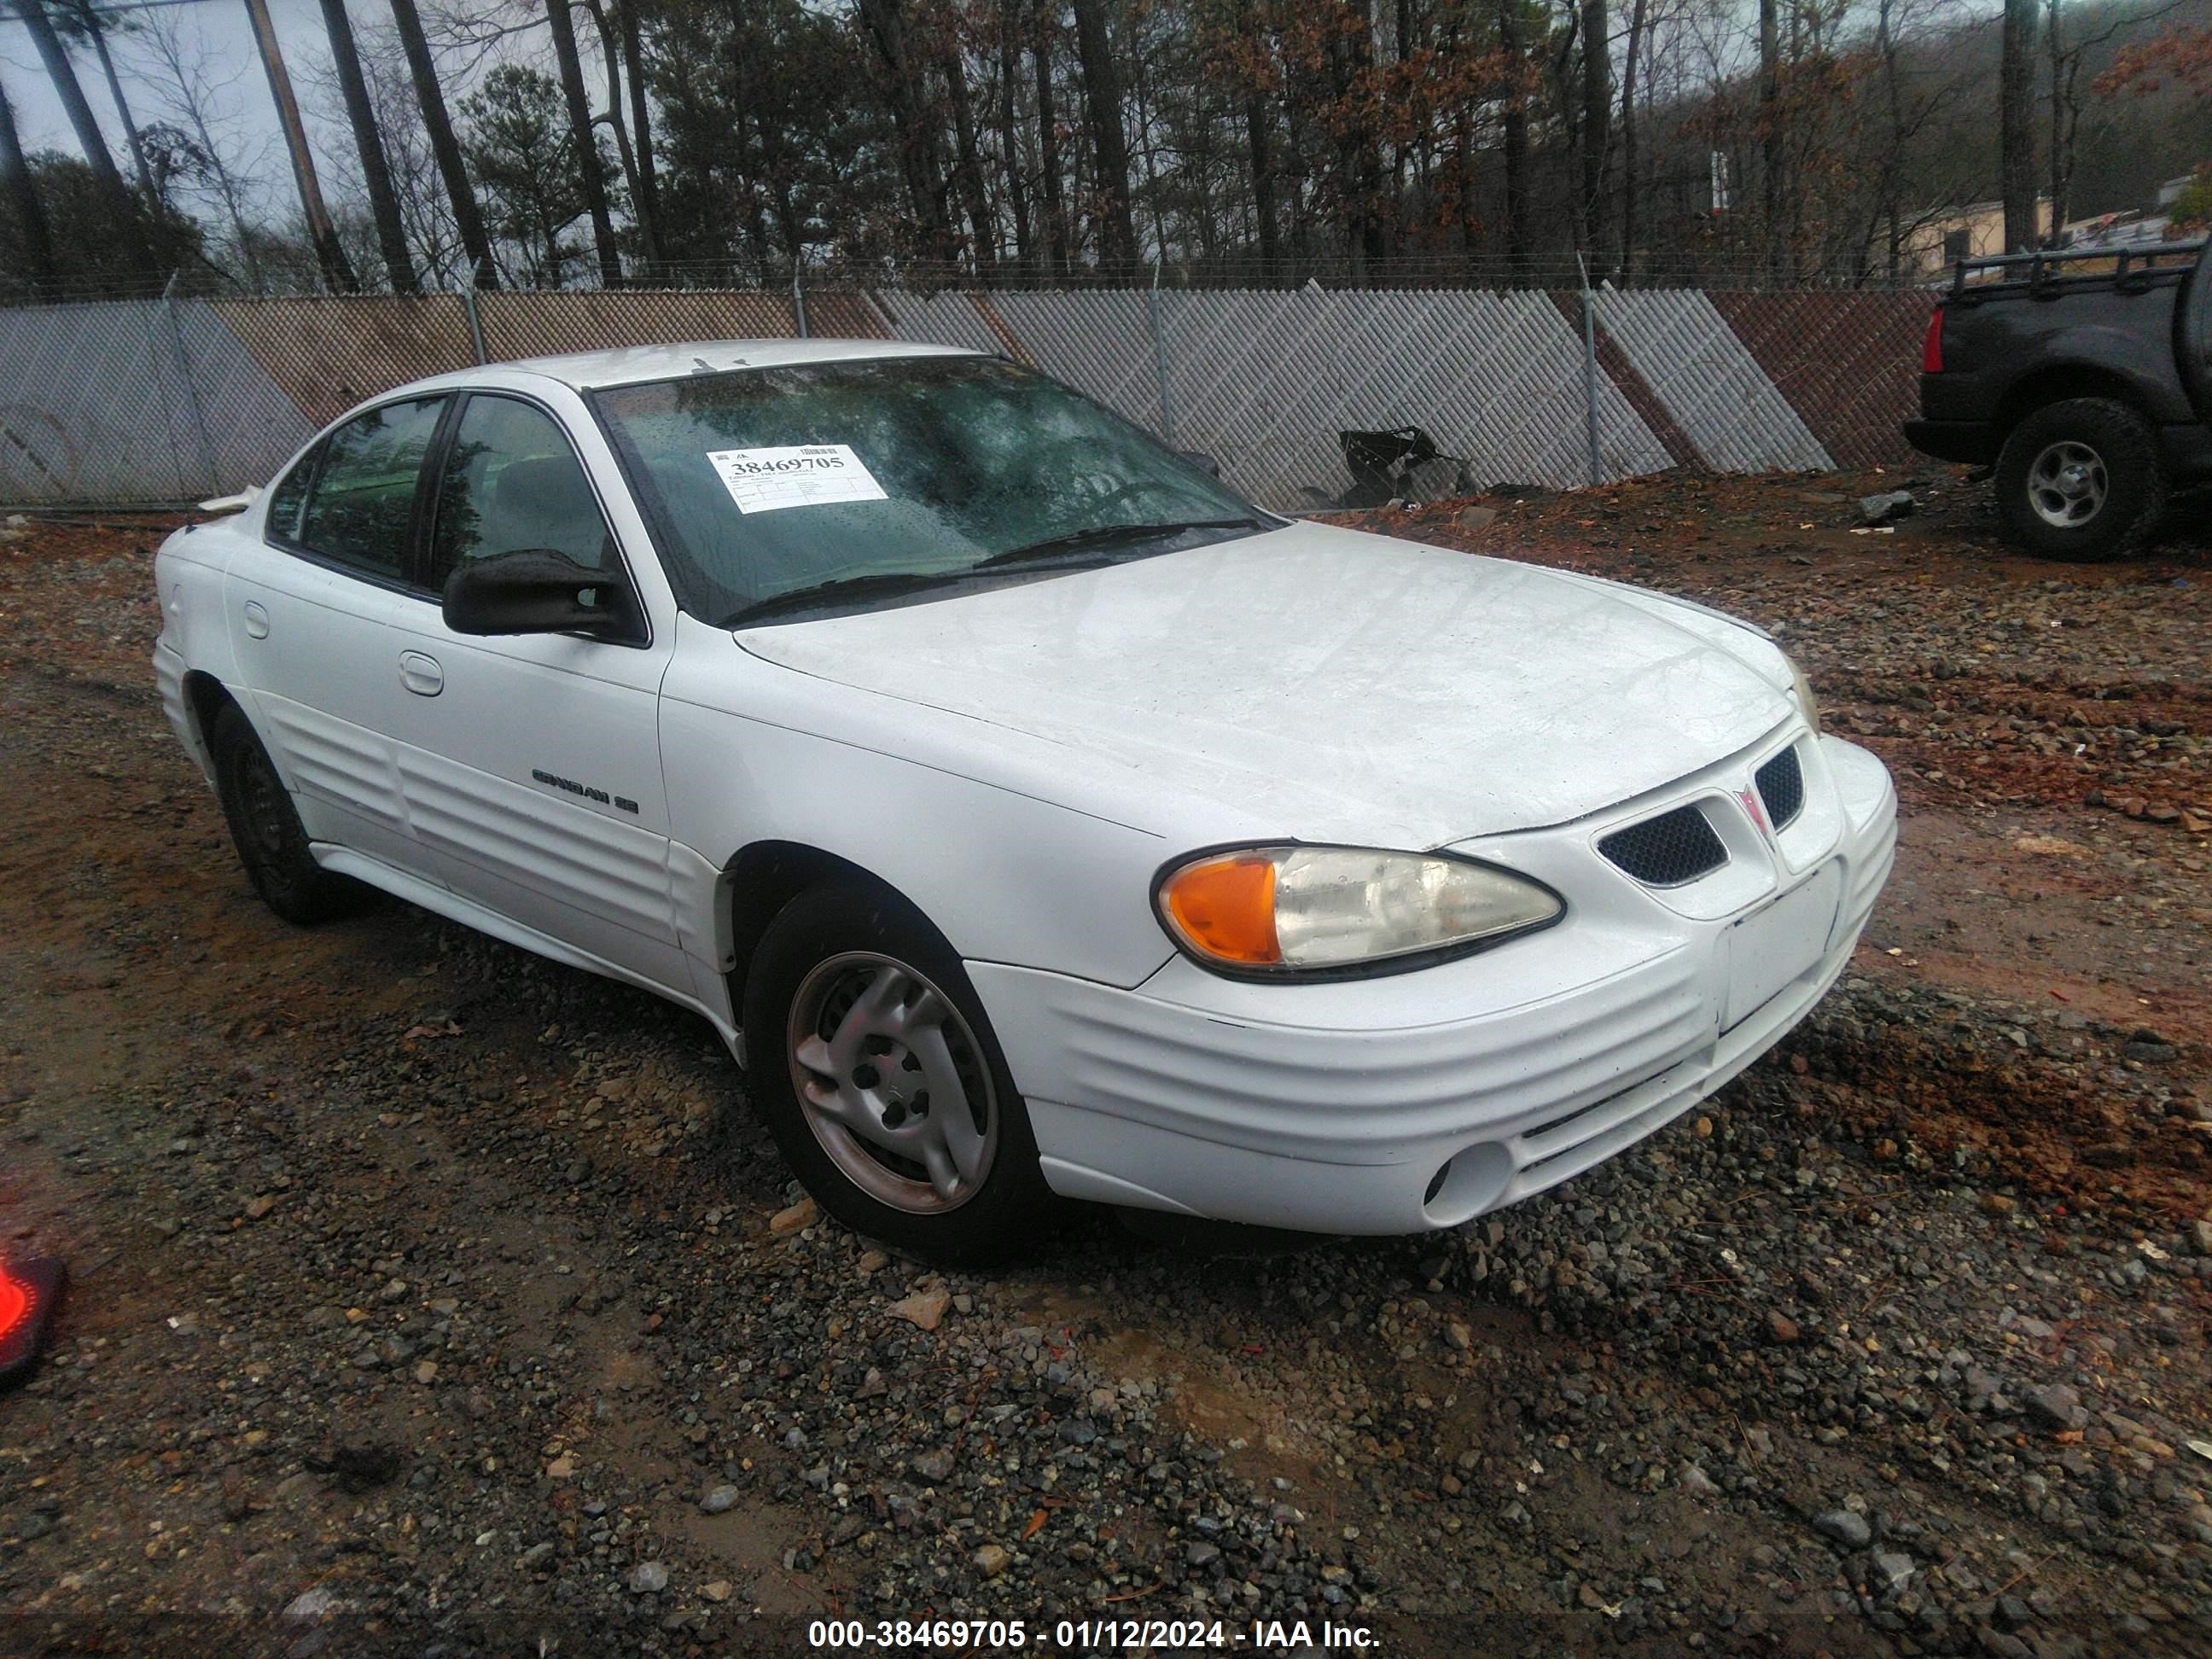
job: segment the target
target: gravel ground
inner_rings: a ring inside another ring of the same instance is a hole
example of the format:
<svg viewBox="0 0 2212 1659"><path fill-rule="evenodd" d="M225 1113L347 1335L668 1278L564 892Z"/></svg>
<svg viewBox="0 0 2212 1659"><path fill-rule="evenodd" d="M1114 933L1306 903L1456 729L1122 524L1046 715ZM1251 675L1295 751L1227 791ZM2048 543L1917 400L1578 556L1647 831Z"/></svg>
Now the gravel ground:
<svg viewBox="0 0 2212 1659"><path fill-rule="evenodd" d="M2203 1344L2212 1271L2208 710L2212 537L2189 526L2151 562L2076 570L1998 553L1979 497L1941 470L1905 477L1924 507L1888 537L1856 536L1852 496L1900 480L1661 480L1587 495L1367 514L1376 527L1682 591L1779 628L1844 730L1896 769L1907 814L1899 870L1850 975L1771 1058L1648 1144L1550 1194L1445 1236L1287 1248L1220 1231L1131 1232L1085 1212L1022 1271L938 1275L815 1217L781 1166L707 1028L655 1000L526 957L395 902L313 933L288 929L256 904L149 690L149 529L27 525L0 549L0 742L16 811L0 860L0 1249L66 1256L76 1275L50 1359L0 1407L0 1652L801 1652L808 1619L1022 1618L1048 1652L1056 1620L1213 1618L1248 1652L1256 1620L1371 1629L1393 1654L1598 1650L2067 1654L2212 1649L2212 1392Z"/></svg>

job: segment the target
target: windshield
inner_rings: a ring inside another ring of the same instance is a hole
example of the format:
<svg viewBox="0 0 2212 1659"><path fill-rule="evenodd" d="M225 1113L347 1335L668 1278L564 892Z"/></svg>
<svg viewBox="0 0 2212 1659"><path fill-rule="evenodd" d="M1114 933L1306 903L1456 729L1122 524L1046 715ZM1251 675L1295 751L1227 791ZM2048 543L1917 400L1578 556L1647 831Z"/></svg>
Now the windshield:
<svg viewBox="0 0 2212 1659"><path fill-rule="evenodd" d="M988 562L1014 567L1027 556L1083 562L1157 552L1268 527L1273 521L1129 422L1038 373L994 359L950 356L847 361L732 370L599 391L592 399L658 534L684 608L718 625L819 590L824 605L957 581Z"/></svg>

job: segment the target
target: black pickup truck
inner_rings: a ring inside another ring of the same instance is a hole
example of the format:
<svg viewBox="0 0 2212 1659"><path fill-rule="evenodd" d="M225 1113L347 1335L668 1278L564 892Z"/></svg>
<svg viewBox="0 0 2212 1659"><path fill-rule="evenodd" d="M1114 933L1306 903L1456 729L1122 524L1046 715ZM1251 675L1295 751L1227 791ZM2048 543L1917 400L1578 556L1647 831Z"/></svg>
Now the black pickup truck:
<svg viewBox="0 0 2212 1659"><path fill-rule="evenodd" d="M1919 382L1921 418L1904 422L1904 435L1917 449L1944 460L1995 465L1997 507L2011 537L2029 550L2057 558L2106 559L2134 550L2156 526L2172 488L2212 479L2212 239L2205 242L2025 254L1962 261L1929 325Z"/></svg>

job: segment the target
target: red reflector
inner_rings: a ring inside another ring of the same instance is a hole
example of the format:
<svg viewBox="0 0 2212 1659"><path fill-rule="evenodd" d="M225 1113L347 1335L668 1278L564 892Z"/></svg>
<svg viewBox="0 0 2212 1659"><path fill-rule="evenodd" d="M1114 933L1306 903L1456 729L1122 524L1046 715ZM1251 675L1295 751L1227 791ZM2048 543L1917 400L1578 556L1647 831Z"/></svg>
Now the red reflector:
<svg viewBox="0 0 2212 1659"><path fill-rule="evenodd" d="M1930 316L1924 337L1922 368L1923 374L1934 374L1943 373L1942 343L1942 331L1945 313L1944 308L1939 305Z"/></svg>
<svg viewBox="0 0 2212 1659"><path fill-rule="evenodd" d="M42 1341L65 1279L64 1269L58 1261L37 1260L10 1265L0 1264L0 1387L26 1370Z"/></svg>

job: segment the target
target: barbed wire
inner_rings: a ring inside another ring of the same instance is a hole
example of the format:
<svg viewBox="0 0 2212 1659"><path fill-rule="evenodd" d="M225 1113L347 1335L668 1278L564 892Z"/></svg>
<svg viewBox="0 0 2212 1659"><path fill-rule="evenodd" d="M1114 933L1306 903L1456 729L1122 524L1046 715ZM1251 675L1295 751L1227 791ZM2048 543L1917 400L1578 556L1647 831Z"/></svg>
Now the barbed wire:
<svg viewBox="0 0 2212 1659"><path fill-rule="evenodd" d="M731 261L661 261L637 265L624 275L623 289L790 293L881 289L1032 292L1146 289L1203 290L1579 289L1583 284L1617 290L1682 289L1786 292L1931 289L1947 285L1951 272L1779 274L1755 261L1694 261L1587 268L1569 257L1547 256L1516 261L1504 258L1402 258L1354 267L1345 262L1225 260L1146 264L1120 270L1084 264L1054 271L1008 263L979 267L962 261L823 262L764 270ZM0 276L0 308L159 299L343 299L392 296L389 289L349 296L299 284L250 286L203 272L159 279L136 273L77 275L40 283ZM559 287L506 289L516 293L599 292L605 285L592 280ZM428 285L426 294L458 293L460 283Z"/></svg>

